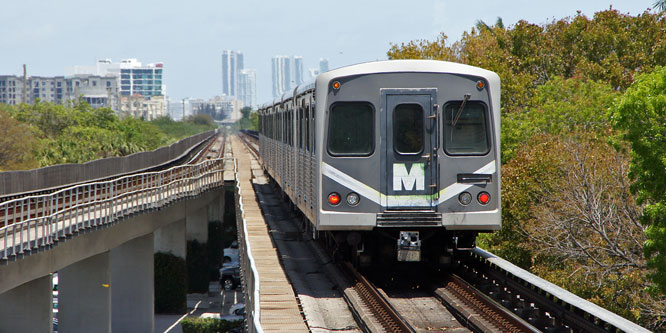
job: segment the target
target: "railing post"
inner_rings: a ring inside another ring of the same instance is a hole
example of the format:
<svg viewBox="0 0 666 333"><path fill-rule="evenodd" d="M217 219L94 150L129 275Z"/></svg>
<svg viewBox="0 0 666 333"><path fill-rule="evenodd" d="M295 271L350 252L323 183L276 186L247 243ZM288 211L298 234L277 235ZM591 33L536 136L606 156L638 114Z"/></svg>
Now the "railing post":
<svg viewBox="0 0 666 333"><path fill-rule="evenodd" d="M24 206L23 201L25 200L21 200L21 222L18 223L20 227L19 230L19 238L20 244L19 249L19 253L23 253L23 224L24 210ZM15 226L17 224L16 220L15 222Z"/></svg>

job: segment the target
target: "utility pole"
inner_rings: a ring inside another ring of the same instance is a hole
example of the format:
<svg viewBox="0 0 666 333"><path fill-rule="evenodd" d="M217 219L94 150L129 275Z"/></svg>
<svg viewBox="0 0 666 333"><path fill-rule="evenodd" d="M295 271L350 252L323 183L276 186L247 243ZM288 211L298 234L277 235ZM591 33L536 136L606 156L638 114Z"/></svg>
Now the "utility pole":
<svg viewBox="0 0 666 333"><path fill-rule="evenodd" d="M182 99L182 114L181 121L184 121L185 119L185 99Z"/></svg>
<svg viewBox="0 0 666 333"><path fill-rule="evenodd" d="M23 64L23 103L27 103L27 80L27 71L26 64Z"/></svg>

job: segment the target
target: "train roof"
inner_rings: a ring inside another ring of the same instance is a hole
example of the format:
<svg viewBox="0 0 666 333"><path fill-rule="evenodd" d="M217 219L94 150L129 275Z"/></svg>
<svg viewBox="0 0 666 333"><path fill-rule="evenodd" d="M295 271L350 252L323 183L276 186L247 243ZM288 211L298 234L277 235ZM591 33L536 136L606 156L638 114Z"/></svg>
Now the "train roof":
<svg viewBox="0 0 666 333"><path fill-rule="evenodd" d="M498 75L491 71L481 68L464 64L445 61L433 60L387 60L383 61L375 61L356 64L339 68L320 74L314 79L308 80L294 89L286 92L281 96L259 106L260 109L266 108L279 103L294 96L314 88L316 82L325 85L331 80L337 77L365 74L380 73L411 72L460 74L471 75L484 78L490 82L493 87L499 86L500 79Z"/></svg>
<svg viewBox="0 0 666 333"><path fill-rule="evenodd" d="M433 60L387 60L385 61L376 61L357 64L338 68L321 74L316 78L319 80L329 81L336 77L364 74L379 73L404 72L441 73L473 75L485 78L489 81L497 81L499 84L499 76L494 72L477 67L453 62Z"/></svg>

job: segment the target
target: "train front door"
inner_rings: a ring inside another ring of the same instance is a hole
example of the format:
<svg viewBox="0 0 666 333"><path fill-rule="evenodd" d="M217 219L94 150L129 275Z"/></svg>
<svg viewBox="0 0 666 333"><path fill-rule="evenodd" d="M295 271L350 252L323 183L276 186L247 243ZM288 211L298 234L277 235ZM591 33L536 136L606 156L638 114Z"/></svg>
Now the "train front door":
<svg viewBox="0 0 666 333"><path fill-rule="evenodd" d="M384 188L386 209L406 209L435 210L433 202L437 187L437 114L435 107L436 95L436 89L382 89L382 99L383 109L381 121L386 134L382 143L385 159Z"/></svg>

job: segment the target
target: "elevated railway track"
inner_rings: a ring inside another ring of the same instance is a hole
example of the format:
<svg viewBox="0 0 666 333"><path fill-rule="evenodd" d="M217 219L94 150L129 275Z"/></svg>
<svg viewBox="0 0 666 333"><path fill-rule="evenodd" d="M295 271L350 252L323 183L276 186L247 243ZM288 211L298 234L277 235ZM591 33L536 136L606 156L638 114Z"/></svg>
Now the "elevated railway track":
<svg viewBox="0 0 666 333"><path fill-rule="evenodd" d="M388 289L375 285L373 277L366 276L348 263L338 264L340 272L349 279L348 285L353 286L354 294L359 295L363 302L348 301L357 321L356 325L366 331L377 329L394 332L412 332L433 330L489 332L648 332L648 330L574 295L479 248L462 252L463 256L445 272L436 272L429 268L421 275L435 277L418 281L419 286L409 285L401 289L394 286ZM446 328L433 326L433 321L425 318L431 316L434 310L439 318L455 317L459 322ZM253 155L258 156L256 138L250 133L241 133L241 138ZM411 298L420 302L438 302L443 305L441 310L431 306L420 313ZM398 271L379 271L379 275L390 276L394 279L401 279ZM427 301L423 301L424 292L428 292ZM373 268L372 276L376 276L377 269ZM392 299L391 295L401 295Z"/></svg>

